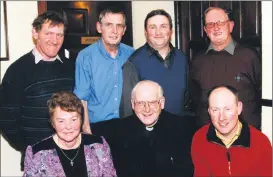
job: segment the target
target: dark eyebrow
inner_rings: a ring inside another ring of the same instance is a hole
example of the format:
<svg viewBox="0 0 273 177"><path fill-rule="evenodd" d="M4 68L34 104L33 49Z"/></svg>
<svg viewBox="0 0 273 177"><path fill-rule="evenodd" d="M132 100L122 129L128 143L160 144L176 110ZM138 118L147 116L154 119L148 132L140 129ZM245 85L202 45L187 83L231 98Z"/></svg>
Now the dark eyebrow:
<svg viewBox="0 0 273 177"><path fill-rule="evenodd" d="M67 117L66 118L62 118L62 117L57 117L57 119L61 119L64 120L67 119ZM71 118L80 118L78 116L73 116L73 117L71 117ZM70 117L69 118L70 118Z"/></svg>

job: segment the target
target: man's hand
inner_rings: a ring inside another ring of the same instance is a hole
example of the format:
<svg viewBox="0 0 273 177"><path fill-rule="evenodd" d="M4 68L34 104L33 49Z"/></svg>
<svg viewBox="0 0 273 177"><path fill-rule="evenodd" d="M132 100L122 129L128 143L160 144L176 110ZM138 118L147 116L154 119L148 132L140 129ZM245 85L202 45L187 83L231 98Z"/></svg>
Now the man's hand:
<svg viewBox="0 0 273 177"><path fill-rule="evenodd" d="M86 124L83 124L82 128L83 132L88 134L92 134L90 124L88 123L84 123Z"/></svg>

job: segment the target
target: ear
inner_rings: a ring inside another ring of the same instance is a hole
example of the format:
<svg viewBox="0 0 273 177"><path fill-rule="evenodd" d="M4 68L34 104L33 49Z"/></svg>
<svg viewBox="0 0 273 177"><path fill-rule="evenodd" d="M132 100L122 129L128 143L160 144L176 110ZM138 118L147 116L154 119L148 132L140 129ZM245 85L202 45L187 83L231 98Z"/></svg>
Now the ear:
<svg viewBox="0 0 273 177"><path fill-rule="evenodd" d="M232 33L234 25L234 21L229 21L229 29L230 33Z"/></svg>
<svg viewBox="0 0 273 177"><path fill-rule="evenodd" d="M122 36L123 35L124 35L126 31L127 27L128 26L125 26L123 32Z"/></svg>
<svg viewBox="0 0 273 177"><path fill-rule="evenodd" d="M55 126L53 121L51 117L50 120L49 118L50 123L55 130Z"/></svg>
<svg viewBox="0 0 273 177"><path fill-rule="evenodd" d="M164 95L161 99L160 104L161 109L164 109L165 105L165 98Z"/></svg>
<svg viewBox="0 0 273 177"><path fill-rule="evenodd" d="M147 35L147 31L148 30L144 29L144 32L146 39L147 37L148 33Z"/></svg>
<svg viewBox="0 0 273 177"><path fill-rule="evenodd" d="M102 33L102 28L101 30L102 27L100 22L98 22L97 21L96 26L98 33Z"/></svg>
<svg viewBox="0 0 273 177"><path fill-rule="evenodd" d="M32 35L33 39L37 40L38 38L38 33L34 27L32 30Z"/></svg>
<svg viewBox="0 0 273 177"><path fill-rule="evenodd" d="M208 30L207 32L206 26L204 26L204 30L208 36Z"/></svg>
<svg viewBox="0 0 273 177"><path fill-rule="evenodd" d="M238 103L238 115L240 115L242 111L243 107L243 104L240 100Z"/></svg>
<svg viewBox="0 0 273 177"><path fill-rule="evenodd" d="M135 110L134 105L135 107L134 100L131 99L131 105L133 110Z"/></svg>

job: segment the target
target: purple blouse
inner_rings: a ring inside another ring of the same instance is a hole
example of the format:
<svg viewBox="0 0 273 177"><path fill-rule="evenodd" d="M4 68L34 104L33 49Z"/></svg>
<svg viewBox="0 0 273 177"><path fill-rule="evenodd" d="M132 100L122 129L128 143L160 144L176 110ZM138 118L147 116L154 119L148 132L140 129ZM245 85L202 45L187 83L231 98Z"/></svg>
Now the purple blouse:
<svg viewBox="0 0 273 177"><path fill-rule="evenodd" d="M64 177L65 173L57 153L56 149L42 150L34 154L33 153L33 147L28 145L26 153L24 164L24 172L23 177L35 176L44 177L53 176ZM113 164L109 146L105 139L102 137L102 143L93 143L88 145L84 145L84 152L86 163L87 169L87 173L89 177L99 177L104 176L108 177L113 176L117 176L116 171ZM41 141L41 142L49 138L52 138L52 136Z"/></svg>

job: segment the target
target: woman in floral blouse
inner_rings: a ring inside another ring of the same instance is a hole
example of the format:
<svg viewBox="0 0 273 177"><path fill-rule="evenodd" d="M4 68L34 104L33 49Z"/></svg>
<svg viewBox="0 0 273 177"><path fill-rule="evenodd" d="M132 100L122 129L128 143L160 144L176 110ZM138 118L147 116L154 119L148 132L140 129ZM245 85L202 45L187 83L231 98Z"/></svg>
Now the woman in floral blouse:
<svg viewBox="0 0 273 177"><path fill-rule="evenodd" d="M81 102L73 93L66 91L54 93L48 101L49 114L51 123L56 132L56 133L51 136L46 138L32 146L27 146L25 161L24 176L46 176L44 177L52 176L67 177L78 176L83 177L96 176L94 177L103 176L116 176L116 171L113 164L109 146L103 137L81 133L81 127L83 123L83 106Z"/></svg>

